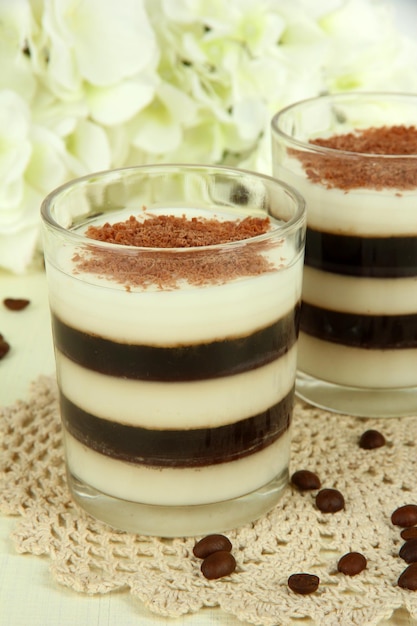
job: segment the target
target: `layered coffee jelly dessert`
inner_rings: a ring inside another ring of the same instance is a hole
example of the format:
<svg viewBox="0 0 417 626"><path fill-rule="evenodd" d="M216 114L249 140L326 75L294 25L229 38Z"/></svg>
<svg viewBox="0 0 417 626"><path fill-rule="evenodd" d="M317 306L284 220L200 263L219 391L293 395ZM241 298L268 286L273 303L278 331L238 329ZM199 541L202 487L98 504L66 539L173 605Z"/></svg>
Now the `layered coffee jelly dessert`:
<svg viewBox="0 0 417 626"><path fill-rule="evenodd" d="M289 149L290 174L286 177L307 200L307 230L299 353L299 367L302 372L329 382L351 387L383 389L417 387L417 127L397 125L368 128L316 139L310 142L312 146L324 147L331 150L305 152Z"/></svg>
<svg viewBox="0 0 417 626"><path fill-rule="evenodd" d="M289 249L288 241L268 236L278 226L272 218L223 213L213 215L207 210L160 208L100 216L77 230L84 235L77 251L61 248L58 266L48 264L48 278L68 469L74 478L102 493L121 500L159 506L202 505L241 497L287 474L291 415L296 364L296 348L301 291L302 256Z"/></svg>

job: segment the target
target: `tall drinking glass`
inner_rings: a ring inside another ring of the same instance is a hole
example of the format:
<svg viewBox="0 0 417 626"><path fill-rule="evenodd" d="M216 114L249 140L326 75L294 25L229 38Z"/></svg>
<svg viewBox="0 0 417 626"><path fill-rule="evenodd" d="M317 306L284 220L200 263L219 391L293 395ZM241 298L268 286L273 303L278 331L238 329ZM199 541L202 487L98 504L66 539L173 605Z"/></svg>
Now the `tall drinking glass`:
<svg viewBox="0 0 417 626"><path fill-rule="evenodd" d="M297 188L307 202L307 232L299 350L298 395L316 405L336 411L363 416L389 417L417 414L417 96L391 93L351 93L324 96L296 103L279 112L272 120L274 174Z"/></svg>
<svg viewBox="0 0 417 626"><path fill-rule="evenodd" d="M189 165L155 165L107 171L75 180L49 194L42 206L45 255L69 487L76 501L88 512L118 529L163 536L192 535L228 529L256 518L273 507L287 484L305 232L304 202L296 191L273 178L235 169Z"/></svg>

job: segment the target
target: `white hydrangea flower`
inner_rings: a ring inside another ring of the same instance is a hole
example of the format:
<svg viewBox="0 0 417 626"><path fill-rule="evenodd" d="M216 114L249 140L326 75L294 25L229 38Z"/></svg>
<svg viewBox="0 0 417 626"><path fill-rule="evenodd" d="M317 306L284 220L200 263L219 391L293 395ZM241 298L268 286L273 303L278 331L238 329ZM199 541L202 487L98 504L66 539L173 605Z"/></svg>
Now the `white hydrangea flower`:
<svg viewBox="0 0 417 626"><path fill-rule="evenodd" d="M28 0L21 0L17 2L12 0L3 0L0 4L0 57L1 61L0 82L0 89L5 88L16 92L23 98L29 101L34 95L36 88L36 81L29 58L26 52L28 44L34 25Z"/></svg>
<svg viewBox="0 0 417 626"><path fill-rule="evenodd" d="M71 110L72 116L63 117L63 112L69 113L65 107L58 107L56 112L53 107L44 109L43 121L48 121L49 125L37 123L36 110L32 112L29 105L21 96L10 90L0 90L0 174L2 181L0 188L0 266L21 273L29 265L39 241L40 220L39 215L40 206L43 199L50 191L71 178L111 166L111 157L109 140L104 129L92 122L84 119L78 120Z"/></svg>
<svg viewBox="0 0 417 626"><path fill-rule="evenodd" d="M103 86L114 85L122 80L133 76L147 67L149 63L154 61L156 50L156 43L143 4L140 0L123 0L123 2L102 2L102 0L45 0L42 20L43 32L48 48L47 70L51 85L55 86L57 91L69 89L77 92L84 80L94 85Z"/></svg>
<svg viewBox="0 0 417 626"><path fill-rule="evenodd" d="M30 261L35 250L39 229L39 205L47 189L52 189L66 178L68 171L63 162L62 157L65 151L58 137L41 127L32 126L30 110L27 102L17 94L9 90L1 90L0 95L0 175L2 182L0 189L0 266L18 272L24 271Z"/></svg>
<svg viewBox="0 0 417 626"><path fill-rule="evenodd" d="M151 101L155 93L158 50L155 38L142 2L138 0L124 0L120 2L103 2L99 0L44 0L39 33L31 50L35 71L43 83L61 101L84 101L89 108L89 114L98 124L113 125L124 123Z"/></svg>
<svg viewBox="0 0 417 626"><path fill-rule="evenodd" d="M23 176L31 156L31 145L28 137L30 129L30 113L27 103L19 96L12 91L4 89L0 93L0 134L1 138L0 167L0 175L2 183L0 187L0 204L3 220L14 220L10 209L19 204L23 196Z"/></svg>
<svg viewBox="0 0 417 626"><path fill-rule="evenodd" d="M327 53L326 35L317 23L300 11L300 6L278 1L256 2L252 0L208 3L197 0L183 0L175 5L168 0L161 3L151 3L157 16L153 22L159 38L163 43L163 71L173 83L185 90L200 106L199 120L194 129L187 128L187 147L191 156L199 154L198 146L189 144L202 136L201 129L205 128L204 144L212 147L206 151L205 163L220 153L220 161L237 164L259 146L273 112L280 106L300 97L316 94L323 85L321 68ZM313 72L305 62L307 53L317 69ZM183 144L179 151L173 152L173 157L183 156L185 151ZM211 116L212 126L206 123Z"/></svg>
<svg viewBox="0 0 417 626"><path fill-rule="evenodd" d="M86 99L92 118L100 124L111 126L125 123L130 119L139 111L143 110L154 99L157 81L156 77L149 74L122 81L114 85L101 87L89 85L86 89Z"/></svg>
<svg viewBox="0 0 417 626"><path fill-rule="evenodd" d="M417 73L409 70L415 65L411 63L413 43L405 41L393 27L393 17L392 12L385 3L372 2L363 2L363 0L350 0L338 10L322 18L321 24L331 41L329 55L326 60L325 78L327 87L331 91L362 90L384 90L399 91L403 90L411 92L417 90ZM352 45L352 33L354 33L354 45Z"/></svg>
<svg viewBox="0 0 417 626"><path fill-rule="evenodd" d="M193 100L176 87L166 82L162 82L158 88L155 98L149 106L143 110L129 125L133 146L141 149L152 154L165 154L175 151L182 141L182 128L193 123L196 116L196 106Z"/></svg>

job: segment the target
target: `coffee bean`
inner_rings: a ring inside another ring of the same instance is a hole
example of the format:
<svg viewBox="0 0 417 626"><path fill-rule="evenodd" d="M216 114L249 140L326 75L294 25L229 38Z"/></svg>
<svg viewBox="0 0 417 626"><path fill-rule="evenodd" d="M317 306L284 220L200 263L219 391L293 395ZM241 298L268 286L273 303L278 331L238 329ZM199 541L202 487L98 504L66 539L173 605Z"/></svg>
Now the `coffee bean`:
<svg viewBox="0 0 417 626"><path fill-rule="evenodd" d="M211 580L220 578L228 575L234 572L236 567L236 561L232 554L229 551L221 550L211 554L204 559L201 565L201 571L206 578Z"/></svg>
<svg viewBox="0 0 417 626"><path fill-rule="evenodd" d="M18 298L4 298L3 303L7 309L14 311L19 311L25 308L29 305L30 301L28 299Z"/></svg>
<svg viewBox="0 0 417 626"><path fill-rule="evenodd" d="M407 540L415 538L417 538L417 527L415 526L411 526L413 527L406 528L401 531L400 535L402 539Z"/></svg>
<svg viewBox="0 0 417 626"><path fill-rule="evenodd" d="M384 435L378 431L370 429L364 432L361 436L359 441L359 445L361 448L370 450L384 446L386 442Z"/></svg>
<svg viewBox="0 0 417 626"><path fill-rule="evenodd" d="M200 540L195 544L193 549L193 553L196 557L204 559L211 554L215 552L222 551L226 551L230 552L232 548L232 545L230 541L226 536L219 534L212 534L208 535Z"/></svg>
<svg viewBox="0 0 417 626"><path fill-rule="evenodd" d="M397 583L399 587L410 590L415 591L417 590L417 563L412 563L404 570L398 579Z"/></svg>
<svg viewBox="0 0 417 626"><path fill-rule="evenodd" d="M401 548L399 552L399 556L408 563L412 563L417 561L417 538L413 538L406 541Z"/></svg>
<svg viewBox="0 0 417 626"><path fill-rule="evenodd" d="M10 345L8 343L3 337L4 336L0 334L0 359L1 359L8 353L10 349Z"/></svg>
<svg viewBox="0 0 417 626"><path fill-rule="evenodd" d="M340 491L333 489L327 489L329 488L320 490L316 497L316 505L321 512L326 513L333 513L338 511L344 508L345 504L344 498Z"/></svg>
<svg viewBox="0 0 417 626"><path fill-rule="evenodd" d="M299 594L306 595L314 592L318 589L320 581L319 577L315 575L306 573L296 573L291 575L288 579L287 583L290 589L294 592Z"/></svg>
<svg viewBox="0 0 417 626"><path fill-rule="evenodd" d="M367 565L367 561L364 555L360 553L356 552L349 552L343 556L339 559L337 568L339 572L349 576L354 576L358 574L364 570Z"/></svg>
<svg viewBox="0 0 417 626"><path fill-rule="evenodd" d="M310 490L319 489L321 486L321 482L318 476L314 473L308 470L298 470L291 475L291 481L296 487L302 491L306 490Z"/></svg>
<svg viewBox="0 0 417 626"><path fill-rule="evenodd" d="M399 507L392 513L391 520L393 524L404 528L413 526L417 524L417 505L410 504Z"/></svg>

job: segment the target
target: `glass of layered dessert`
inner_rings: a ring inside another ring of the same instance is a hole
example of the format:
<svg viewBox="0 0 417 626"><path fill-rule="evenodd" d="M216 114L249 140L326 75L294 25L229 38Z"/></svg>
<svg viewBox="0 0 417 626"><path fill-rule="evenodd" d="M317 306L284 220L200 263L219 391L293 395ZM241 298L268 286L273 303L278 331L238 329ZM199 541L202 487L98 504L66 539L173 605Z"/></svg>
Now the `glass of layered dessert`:
<svg viewBox="0 0 417 626"><path fill-rule="evenodd" d="M275 175L296 187L307 202L307 228L297 382L297 394L313 404L336 411L362 416L390 417L417 414L417 96L387 93L349 93L324 96L296 103L277 113L272 122L273 164Z"/></svg>
<svg viewBox="0 0 417 626"><path fill-rule="evenodd" d="M305 235L305 208L300 194L273 178L231 168L172 164L136 167L99 173L72 181L48 195L42 206L45 255L69 487L75 500L88 512L120 530L170 537L226 530L259 517L274 506L287 483Z"/></svg>

